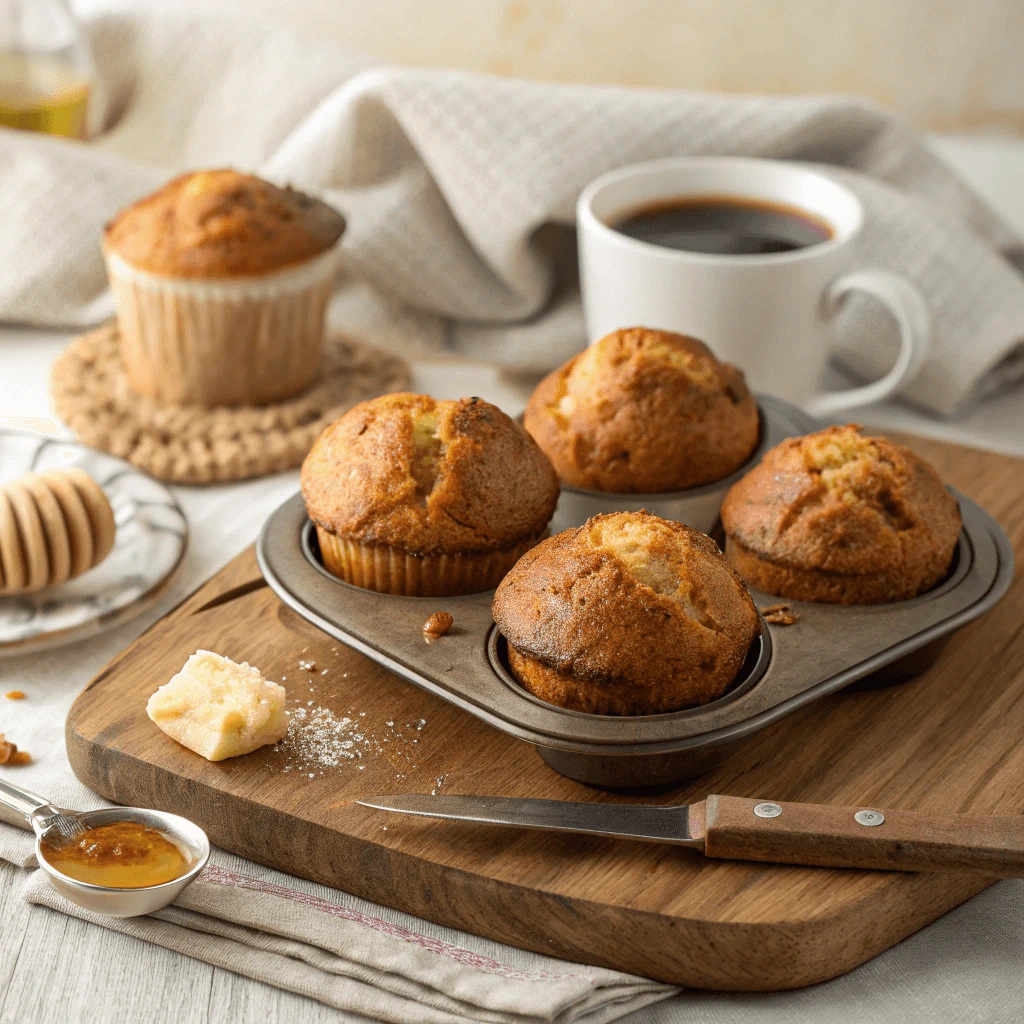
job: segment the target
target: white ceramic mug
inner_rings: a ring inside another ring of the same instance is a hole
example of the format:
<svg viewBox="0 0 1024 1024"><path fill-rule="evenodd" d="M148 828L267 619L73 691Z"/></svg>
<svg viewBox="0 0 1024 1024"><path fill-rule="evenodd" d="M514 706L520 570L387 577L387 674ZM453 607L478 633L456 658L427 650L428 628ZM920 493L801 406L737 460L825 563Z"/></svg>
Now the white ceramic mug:
<svg viewBox="0 0 1024 1024"><path fill-rule="evenodd" d="M822 417L887 397L916 373L925 357L930 342L930 317L923 297L909 281L883 269L850 269L851 248L863 222L864 208L852 192L823 175L799 165L779 161L733 157L668 158L624 167L599 177L582 192L576 208L583 310L590 344L620 327L643 326L689 334L706 342L719 358L741 367L751 388L787 399ZM627 214L660 201L709 195L753 199L798 208L829 224L833 237L793 251L751 255L711 255L674 249L631 238L610 226ZM877 382L838 392L820 393L822 375L830 352L829 322L845 295L860 290L885 304L900 327L900 352L891 370Z"/></svg>

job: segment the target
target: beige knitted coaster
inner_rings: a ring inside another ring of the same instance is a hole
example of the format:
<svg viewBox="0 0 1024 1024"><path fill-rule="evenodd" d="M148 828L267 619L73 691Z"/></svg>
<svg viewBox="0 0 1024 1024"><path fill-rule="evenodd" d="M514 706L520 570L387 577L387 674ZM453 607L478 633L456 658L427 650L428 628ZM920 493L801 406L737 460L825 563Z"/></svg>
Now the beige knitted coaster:
<svg viewBox="0 0 1024 1024"><path fill-rule="evenodd" d="M322 371L317 383L296 398L264 407L225 407L207 409L191 406L161 406L132 392L128 384L120 354L117 326L112 324L78 337L55 361L51 376L51 392L57 413L84 443L119 456L162 481L189 484L223 482L246 479L298 467L321 431L359 401L409 387L408 365L396 356L345 338L330 337L326 340Z"/></svg>

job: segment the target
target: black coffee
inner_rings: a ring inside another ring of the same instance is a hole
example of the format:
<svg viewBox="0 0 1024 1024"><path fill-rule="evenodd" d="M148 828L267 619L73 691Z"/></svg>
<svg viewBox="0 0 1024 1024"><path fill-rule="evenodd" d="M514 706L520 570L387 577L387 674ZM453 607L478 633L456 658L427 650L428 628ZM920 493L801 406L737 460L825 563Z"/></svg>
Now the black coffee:
<svg viewBox="0 0 1024 1024"><path fill-rule="evenodd" d="M621 217L611 225L617 231L632 238L660 246L699 253L723 255L754 255L791 252L832 238L832 230L827 224L803 210L785 205L726 196L696 196L658 202L639 208Z"/></svg>

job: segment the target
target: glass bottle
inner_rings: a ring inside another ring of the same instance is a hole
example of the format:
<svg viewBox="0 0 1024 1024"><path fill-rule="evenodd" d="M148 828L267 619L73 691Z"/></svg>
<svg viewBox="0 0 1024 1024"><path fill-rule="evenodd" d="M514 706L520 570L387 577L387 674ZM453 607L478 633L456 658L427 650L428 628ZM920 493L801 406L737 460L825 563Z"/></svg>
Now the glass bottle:
<svg viewBox="0 0 1024 1024"><path fill-rule="evenodd" d="M88 132L87 116L93 66L88 43L75 21L65 0L0 0L0 125L84 140Z"/></svg>

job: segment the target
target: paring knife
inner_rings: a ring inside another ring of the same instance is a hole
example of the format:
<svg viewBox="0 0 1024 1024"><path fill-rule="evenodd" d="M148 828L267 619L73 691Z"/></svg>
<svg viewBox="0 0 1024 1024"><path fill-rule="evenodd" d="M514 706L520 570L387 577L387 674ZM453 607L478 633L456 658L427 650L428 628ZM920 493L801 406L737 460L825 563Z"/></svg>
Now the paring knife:
<svg viewBox="0 0 1024 1024"><path fill-rule="evenodd" d="M711 858L816 866L909 871L974 872L997 877L1024 877L1024 817L942 814L768 801L714 794L692 805L657 806L454 795L400 795L369 797L356 802L378 810L484 824L604 836L693 847Z"/></svg>

